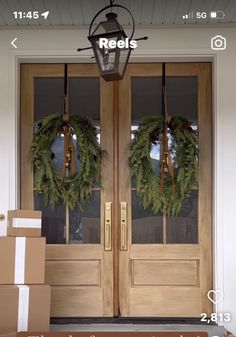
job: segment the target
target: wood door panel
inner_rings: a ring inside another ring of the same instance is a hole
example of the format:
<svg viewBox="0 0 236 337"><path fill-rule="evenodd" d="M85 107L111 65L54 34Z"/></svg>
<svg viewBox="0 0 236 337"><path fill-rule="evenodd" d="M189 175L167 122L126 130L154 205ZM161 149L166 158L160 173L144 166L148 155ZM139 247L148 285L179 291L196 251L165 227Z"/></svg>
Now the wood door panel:
<svg viewBox="0 0 236 337"><path fill-rule="evenodd" d="M79 261L46 261L46 283L51 285L78 286L101 286L101 260L81 260Z"/></svg>
<svg viewBox="0 0 236 337"><path fill-rule="evenodd" d="M199 273L198 260L156 260L132 260L132 286L174 286L176 285L181 286L197 286L199 283Z"/></svg>
<svg viewBox="0 0 236 337"><path fill-rule="evenodd" d="M130 297L130 315L136 317L144 316L145 317L199 317L201 313L201 309L200 288L194 287L172 286L163 286L159 287L151 287L145 288L141 287L131 288Z"/></svg>
<svg viewBox="0 0 236 337"><path fill-rule="evenodd" d="M100 245L95 244L73 245L59 245L61 244L55 245L56 244L52 245L46 245L46 260L76 260L81 259L79 260L89 259L91 260L102 259L103 255L103 247Z"/></svg>
<svg viewBox="0 0 236 337"><path fill-rule="evenodd" d="M195 125L199 130L199 185L196 223L197 228L195 236L192 241L180 237L179 241L171 237L171 223L165 215L163 222L148 210L145 215L137 203L132 204L133 199L131 195L135 188L127 178L129 150L127 146L131 137L131 127L135 130L139 123L141 112L136 113L132 107L132 103L135 98L140 99L144 98L142 107L144 115L148 116L147 98L150 92L152 99L156 99L150 83L157 83L161 80L162 72L161 64L129 64L123 81L120 81L119 120L120 126L119 143L120 165L119 169L120 175L120 202L126 202L128 206L128 251L120 251L120 310L122 316L153 317L199 317L201 312L211 313L212 305L207 298L207 292L213 287L212 280L212 241L211 174L212 169L211 154L211 63L166 63L166 75L172 84L176 76L182 81L184 77L193 77L193 90L191 95L195 95ZM162 238L155 244L153 228L159 229L159 235L163 229ZM140 85L142 76L145 82L148 78L152 78L148 87ZM175 229L182 220L176 219L175 224ZM181 96L179 96L179 112L182 103ZM137 241L137 231L141 239ZM137 93L135 92L135 80ZM180 95L178 89L176 95ZM136 210L136 216L132 215Z"/></svg>
<svg viewBox="0 0 236 337"><path fill-rule="evenodd" d="M94 317L103 316L102 288L98 287L92 287L57 286L52 286L52 300L51 307L52 305L51 314L52 317L65 317L65 308L66 310L66 317Z"/></svg>
<svg viewBox="0 0 236 337"><path fill-rule="evenodd" d="M200 257L200 246L196 244L197 245L185 244L181 244L181 250L179 244L167 244L163 245L157 244L156 245L152 244L146 244L142 245L140 244L130 245L130 258L135 259L156 259L157 255L159 259L166 259L164 258L173 259L192 259L190 258L199 259Z"/></svg>

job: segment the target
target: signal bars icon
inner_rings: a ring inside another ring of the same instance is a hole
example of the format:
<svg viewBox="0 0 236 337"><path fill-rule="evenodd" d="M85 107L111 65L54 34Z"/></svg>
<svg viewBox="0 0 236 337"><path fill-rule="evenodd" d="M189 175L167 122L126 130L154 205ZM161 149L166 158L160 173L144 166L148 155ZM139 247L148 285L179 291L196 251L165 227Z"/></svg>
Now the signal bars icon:
<svg viewBox="0 0 236 337"><path fill-rule="evenodd" d="M189 19L194 19L194 12L190 12L190 13L183 15L183 17L182 17L184 20Z"/></svg>

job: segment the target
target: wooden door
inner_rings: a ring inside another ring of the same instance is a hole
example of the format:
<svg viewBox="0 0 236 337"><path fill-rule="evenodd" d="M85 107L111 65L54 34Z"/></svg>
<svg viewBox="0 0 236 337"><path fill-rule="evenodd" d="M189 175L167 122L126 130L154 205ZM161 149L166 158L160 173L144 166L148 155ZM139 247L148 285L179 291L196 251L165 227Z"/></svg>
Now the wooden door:
<svg viewBox="0 0 236 337"><path fill-rule="evenodd" d="M128 67L124 80L120 81L119 122L120 126L119 133L119 162L120 166L119 175L120 202L127 206L128 227L127 232L127 249L120 248L119 262L120 308L121 316L176 317L199 317L202 312L210 314L212 310L211 304L207 297L207 293L212 287L212 268L211 189L211 65L206 63L168 63L166 67L167 81L167 101L169 115L181 115L191 120L194 127L198 128L200 145L199 174L199 190L191 193L189 198L185 200L182 210L178 216L169 218L160 214L153 214L151 210L144 210L141 203L136 194L135 182L130 181L128 162L130 136L137 127L141 118L150 115L161 114L161 83L162 69L161 64L132 64ZM158 160L158 145L153 148L153 158ZM120 237L126 235L121 223Z"/></svg>
<svg viewBox="0 0 236 337"><path fill-rule="evenodd" d="M179 114L191 120L194 127L199 129L200 150L199 173L199 191L193 191L185 202L178 217L170 218L143 209L136 193L135 182L131 182L128 164L130 139L140 120L145 116L161 113L161 64L129 64L123 81L110 83L99 78L95 65L79 64L69 65L70 112L92 117L98 128L102 147L106 152L102 164L102 187L94 186L92 199L84 213L78 211L68 212L66 205L59 205L53 210L44 206L41 197L33 192L34 180L29 155L34 121L55 111L63 113L63 82L64 68L62 64L40 64L22 65L21 70L21 207L27 209L43 209L44 218L43 233L47 238L46 271L46 282L52 285L52 317L102 317L106 316L141 317L199 317L201 312L211 313L211 305L207 298L207 293L212 287L211 173L211 65L206 63L167 63L167 80L168 114L173 115ZM104 224L105 202L112 202L112 250L104 250ZM154 159L158 154L158 148L153 148ZM125 228L121 221L125 215L127 219Z"/></svg>
<svg viewBox="0 0 236 337"><path fill-rule="evenodd" d="M106 155L103 160L102 167L102 186L94 186L92 200L82 214L77 208L71 213L66 205L60 204L53 209L44 206L41 195L34 193L34 179L29 154L32 138L34 121L55 112L63 113L63 86L64 64L26 64L21 66L21 209L43 209L43 235L47 237L46 258L46 282L52 286L52 304L51 317L86 317L113 316L113 255L112 250L104 250L104 202L113 202L112 186L113 178L111 174L113 166L113 144L111 140L113 136L112 111L112 84L106 82L99 78L96 65L68 65L69 85L69 96L70 114L86 115L92 118L97 126L102 148L106 149ZM60 153L63 153L63 144L57 139L58 144L54 144L55 162L56 168L60 160Z"/></svg>

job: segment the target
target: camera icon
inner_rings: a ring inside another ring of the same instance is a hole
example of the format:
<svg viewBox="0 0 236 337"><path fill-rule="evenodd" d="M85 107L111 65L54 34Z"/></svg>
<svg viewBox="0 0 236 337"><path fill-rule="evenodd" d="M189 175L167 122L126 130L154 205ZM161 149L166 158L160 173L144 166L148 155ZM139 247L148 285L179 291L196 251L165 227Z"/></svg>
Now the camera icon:
<svg viewBox="0 0 236 337"><path fill-rule="evenodd" d="M214 36L211 40L211 49L214 50L225 50L226 48L226 38L224 38L224 37L220 35L218 35Z"/></svg>

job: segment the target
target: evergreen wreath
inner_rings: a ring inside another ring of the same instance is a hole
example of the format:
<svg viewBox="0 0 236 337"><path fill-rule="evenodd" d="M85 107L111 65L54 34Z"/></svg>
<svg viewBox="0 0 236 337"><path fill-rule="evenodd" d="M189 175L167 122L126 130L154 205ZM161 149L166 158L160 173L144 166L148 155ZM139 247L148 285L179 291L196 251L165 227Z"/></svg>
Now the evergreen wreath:
<svg viewBox="0 0 236 337"><path fill-rule="evenodd" d="M171 141L171 145L169 149L170 154L173 160L173 180L170 174L165 174L163 178L163 186L160 185L160 177L155 174L153 163L150 154L151 149L153 144L162 143L163 131L165 124L164 116L151 116L144 119L141 123L131 143L131 154L129 161L131 172L131 176L135 178L138 196L142 199L144 209L150 207L154 213L162 212L173 216L178 214L181 208L184 198L189 195L190 190L197 187L198 167L198 138L196 132L192 129L191 124L187 119L178 116L169 118L167 124L169 136L168 136Z"/></svg>
<svg viewBox="0 0 236 337"><path fill-rule="evenodd" d="M71 116L69 121L65 121L62 115L56 114L51 114L46 117L38 121L35 125L35 130L31 147L32 161L35 174L35 191L42 193L44 198L45 205L49 204L53 207L60 201L65 203L72 209L78 206L82 210L92 194L92 187L95 182L100 184L101 178L101 163L102 151L98 143L96 129L88 118L75 115ZM80 170L69 176L61 176L60 172L56 171L53 161L54 155L51 150L51 146L57 135L62 134L63 128L69 124L72 134L76 135L76 141L78 145L78 158L80 162Z"/></svg>

